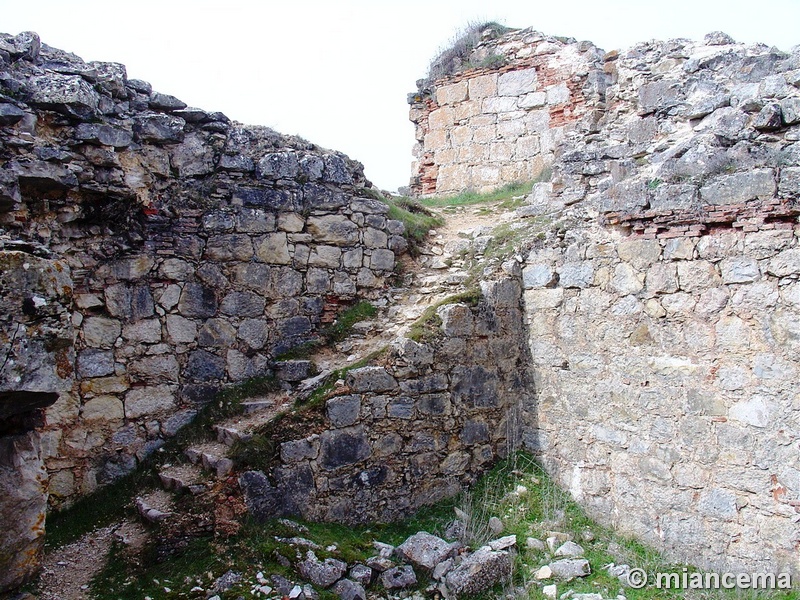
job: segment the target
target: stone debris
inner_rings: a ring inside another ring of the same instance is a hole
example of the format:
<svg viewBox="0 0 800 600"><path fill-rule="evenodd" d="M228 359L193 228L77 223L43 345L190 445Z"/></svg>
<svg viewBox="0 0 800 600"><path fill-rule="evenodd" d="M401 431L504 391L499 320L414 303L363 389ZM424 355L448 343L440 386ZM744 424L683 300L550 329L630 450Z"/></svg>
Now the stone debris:
<svg viewBox="0 0 800 600"><path fill-rule="evenodd" d="M306 554L306 559L301 562L297 565L299 573L313 584L326 590L344 576L347 571L347 564L342 561L336 559L330 558L320 561L316 556L313 551L309 550Z"/></svg>
<svg viewBox="0 0 800 600"><path fill-rule="evenodd" d="M393 567L381 573L380 580L383 586L386 590L405 589L417 585L417 577L411 565L402 565L404 566Z"/></svg>
<svg viewBox="0 0 800 600"><path fill-rule="evenodd" d="M554 553L554 557L564 557L569 558L582 557L584 554L584 549L579 545L571 541L567 541L556 549Z"/></svg>
<svg viewBox="0 0 800 600"><path fill-rule="evenodd" d="M448 573L445 580L448 589L457 595L462 594L476 594L487 589L500 581L508 580L511 575L512 566L510 554L506 551L494 551L488 546L483 546L470 555L462 558L461 562Z"/></svg>
<svg viewBox="0 0 800 600"><path fill-rule="evenodd" d="M406 539L395 551L398 555L414 565L430 571L447 558L455 551L453 545L438 537L425 532L419 532Z"/></svg>
<svg viewBox="0 0 800 600"><path fill-rule="evenodd" d="M547 565L551 571L553 576L565 580L569 580L580 577L584 577L592 573L589 562L585 559L563 559L552 562Z"/></svg>

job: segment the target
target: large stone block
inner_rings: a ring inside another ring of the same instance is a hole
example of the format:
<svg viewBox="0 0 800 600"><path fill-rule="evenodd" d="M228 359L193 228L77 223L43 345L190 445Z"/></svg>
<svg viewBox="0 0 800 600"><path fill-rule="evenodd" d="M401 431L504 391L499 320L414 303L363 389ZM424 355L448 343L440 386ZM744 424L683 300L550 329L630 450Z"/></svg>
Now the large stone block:
<svg viewBox="0 0 800 600"><path fill-rule="evenodd" d="M231 292L224 297L220 306L220 312L224 314L239 317L257 317L263 314L265 306L265 302L264 298L252 292L242 291L244 292Z"/></svg>
<svg viewBox="0 0 800 600"><path fill-rule="evenodd" d="M230 346L235 342L236 336L236 330L227 320L216 318L207 320L200 330L197 337L198 344L202 347L226 347Z"/></svg>
<svg viewBox="0 0 800 600"><path fill-rule="evenodd" d="M122 328L121 323L116 320L103 317L87 317L83 323L83 336L85 344L90 347L107 348L112 347L120 335Z"/></svg>
<svg viewBox="0 0 800 600"><path fill-rule="evenodd" d="M462 81L456 83L436 88L436 101L441 106L449 104L454 104L465 101L468 95L468 81Z"/></svg>
<svg viewBox="0 0 800 600"><path fill-rule="evenodd" d="M175 400L176 390L173 386L163 385L135 388L131 390L125 395L124 405L125 413L125 418L133 419L147 415L168 412L174 410L176 404Z"/></svg>
<svg viewBox="0 0 800 600"><path fill-rule="evenodd" d="M318 217L309 217L307 224L307 230L317 242L325 242L341 246L350 246L357 245L359 241L359 230L357 225L344 216L338 215L329 215Z"/></svg>
<svg viewBox="0 0 800 600"><path fill-rule="evenodd" d="M347 374L346 383L355 392L381 392L390 391L397 388L397 381L383 367L373 366L369 366L351 370Z"/></svg>
<svg viewBox="0 0 800 600"><path fill-rule="evenodd" d="M249 236L244 234L225 234L210 237L206 245L205 252L205 259L213 261L249 261L253 256L253 245Z"/></svg>
<svg viewBox="0 0 800 600"><path fill-rule="evenodd" d="M193 381L206 381L223 379L225 375L225 362L223 358L204 350L196 350L190 354L183 374L189 379Z"/></svg>
<svg viewBox="0 0 800 600"><path fill-rule="evenodd" d="M773 169L755 169L750 171L721 176L713 180L701 188L700 193L702 202L715 205L738 204L754 199L767 200L772 198L776 192L776 183Z"/></svg>
<svg viewBox="0 0 800 600"><path fill-rule="evenodd" d="M290 264L291 260L288 247L287 236L285 232L276 232L278 233L269 234L256 240L256 255L258 259L266 263L273 264Z"/></svg>
<svg viewBox="0 0 800 600"><path fill-rule="evenodd" d="M343 466L355 464L368 458L371 454L371 448L362 428L358 427L323 432L320 438L321 447L320 454L320 461L323 468L327 470L332 470Z"/></svg>
<svg viewBox="0 0 800 600"><path fill-rule="evenodd" d="M330 399L326 403L327 416L334 427L344 427L354 425L358 420L361 407L361 398L357 395L335 397Z"/></svg>
<svg viewBox="0 0 800 600"><path fill-rule="evenodd" d="M451 381L452 399L457 403L463 403L470 407L481 408L497 407L499 402L497 374L479 365L473 366L463 366L459 365L452 370Z"/></svg>
<svg viewBox="0 0 800 600"><path fill-rule="evenodd" d="M214 289L208 286L193 282L185 283L178 305L178 309L181 314L186 317L208 318L215 315L218 307L216 294Z"/></svg>
<svg viewBox="0 0 800 600"><path fill-rule="evenodd" d="M147 356L130 362L128 366L128 371L132 381L141 382L141 381L154 382L178 382L179 365L175 356L171 354L163 354L165 355Z"/></svg>
<svg viewBox="0 0 800 600"><path fill-rule="evenodd" d="M500 96L520 96L536 90L538 86L538 77L536 68L526 69L513 71L499 75L497 83L497 94Z"/></svg>
<svg viewBox="0 0 800 600"><path fill-rule="evenodd" d="M79 376L83 378L100 377L114 374L115 370L114 365L114 356L112 350L105 350L90 348L79 353L77 360L77 371Z"/></svg>

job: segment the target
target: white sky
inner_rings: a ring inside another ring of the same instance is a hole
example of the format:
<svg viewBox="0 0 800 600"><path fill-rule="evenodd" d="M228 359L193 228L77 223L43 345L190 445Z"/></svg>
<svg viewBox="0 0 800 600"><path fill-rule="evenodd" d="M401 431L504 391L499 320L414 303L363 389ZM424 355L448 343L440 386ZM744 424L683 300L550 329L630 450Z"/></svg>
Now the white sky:
<svg viewBox="0 0 800 600"><path fill-rule="evenodd" d="M377 0L285 0L281 2L246 0L132 0L124 3L111 0L0 0L0 31L15 34L29 29L38 32L45 43L75 53L85 59L126 63L129 77L149 80L157 91L175 95L190 105L220 111L241 122L271 126L282 133L297 134L324 147L340 150L365 164L367 177L383 189L393 190L409 182L413 127L408 120L407 93L415 89L415 80L424 76L431 58L450 40L456 31L470 21L495 20L511 27L533 27L545 33L587 39L607 50L628 47L639 41L680 37L699 39L710 31L721 30L746 43L762 42L787 50L800 43L800 0L670 0L659 2L624 0L517 1L499 0L407 0L400 2Z"/></svg>

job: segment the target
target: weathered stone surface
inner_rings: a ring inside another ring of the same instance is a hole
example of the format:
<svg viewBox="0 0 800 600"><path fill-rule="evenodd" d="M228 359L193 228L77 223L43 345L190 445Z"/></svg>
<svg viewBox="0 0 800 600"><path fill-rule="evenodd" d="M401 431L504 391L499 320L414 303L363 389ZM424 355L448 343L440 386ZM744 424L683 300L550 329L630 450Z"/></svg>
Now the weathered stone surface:
<svg viewBox="0 0 800 600"><path fill-rule="evenodd" d="M360 462L370 456L372 451L361 427L356 427L324 432L320 438L321 445L320 458L322 467L330 470Z"/></svg>
<svg viewBox="0 0 800 600"><path fill-rule="evenodd" d="M184 137L184 128L186 124L185 120L179 117L162 114L151 114L136 118L134 125L134 134L140 141L167 144L181 142Z"/></svg>
<svg viewBox="0 0 800 600"><path fill-rule="evenodd" d="M175 393L175 388L167 385L158 385L138 388L134 388L125 395L124 406L126 418L131 419L137 418L145 415L149 415L166 412L174 409L176 404Z"/></svg>
<svg viewBox="0 0 800 600"><path fill-rule="evenodd" d="M355 395L349 396L342 396L329 399L326 404L327 415L329 419L334 427L346 427L355 424L358 420L361 407L361 401L359 396Z"/></svg>
<svg viewBox="0 0 800 600"><path fill-rule="evenodd" d="M239 478L239 484L243 492L246 504L249 512L257 522L263 522L282 514L282 494L270 482L264 473L260 471L245 471Z"/></svg>
<svg viewBox="0 0 800 600"><path fill-rule="evenodd" d="M44 468L37 434L30 433L22 435L0 437L0 516L4 525L0 535L3 551L0 555L0 592L12 590L28 581L38 572L44 544L44 526L47 502L45 486L47 475Z"/></svg>
<svg viewBox="0 0 800 600"><path fill-rule="evenodd" d="M206 381L223 378L225 374L225 362L223 358L207 351L203 350L196 350L189 355L188 361L184 370L184 375L191 380L196 381Z"/></svg>
<svg viewBox="0 0 800 600"><path fill-rule="evenodd" d="M89 120L96 113L98 106L98 95L88 84L84 79L76 75L62 75L52 74L31 77L27 84L31 99L30 103L34 106L50 109L74 118Z"/></svg>
<svg viewBox="0 0 800 600"><path fill-rule="evenodd" d="M417 566L421 567L430 571L439 563L446 559L452 551L452 545L440 538L423 531L415 534L406 539L401 545L397 547L396 552L406 560Z"/></svg>
<svg viewBox="0 0 800 600"><path fill-rule="evenodd" d="M330 558L320 561L316 556L313 551L307 551L305 560L298 563L298 569L301 575L313 584L322 588L329 588L337 581L343 577L347 571L347 564L342 561L336 559Z"/></svg>
<svg viewBox="0 0 800 600"><path fill-rule="evenodd" d="M206 318L214 316L218 307L218 301L214 290L210 287L197 283L185 283L178 305L178 309L181 314L186 317L193 317Z"/></svg>
<svg viewBox="0 0 800 600"><path fill-rule="evenodd" d="M380 578L381 583L385 589L389 590L409 588L417 584L417 577L411 565L404 565L402 566L394 567L386 570L381 573Z"/></svg>
<svg viewBox="0 0 800 600"><path fill-rule="evenodd" d="M342 579L333 586L333 592L338 595L341 600L366 600L367 595L363 584L349 579Z"/></svg>
<svg viewBox="0 0 800 600"><path fill-rule="evenodd" d="M341 246L356 245L359 241L359 233L358 226L346 217L334 215L329 216L315 217L309 217L307 224L307 231L313 236L316 241L321 242L329 243Z"/></svg>
<svg viewBox="0 0 800 600"><path fill-rule="evenodd" d="M349 371L347 375L347 385L355 392L383 392L392 390L397 387L397 382L383 367L362 367Z"/></svg>
<svg viewBox="0 0 800 600"><path fill-rule="evenodd" d="M489 546L483 546L465 558L446 575L446 586L453 594L476 594L489 588L498 583L511 577L511 562L510 555L505 551L494 552Z"/></svg>
<svg viewBox="0 0 800 600"><path fill-rule="evenodd" d="M567 580L579 577L587 576L592 572L588 561L584 559L562 559L551 563L548 565L555 577Z"/></svg>
<svg viewBox="0 0 800 600"><path fill-rule="evenodd" d="M112 350L104 350L89 348L79 353L77 364L77 372L80 377L101 377L114 374L114 358Z"/></svg>

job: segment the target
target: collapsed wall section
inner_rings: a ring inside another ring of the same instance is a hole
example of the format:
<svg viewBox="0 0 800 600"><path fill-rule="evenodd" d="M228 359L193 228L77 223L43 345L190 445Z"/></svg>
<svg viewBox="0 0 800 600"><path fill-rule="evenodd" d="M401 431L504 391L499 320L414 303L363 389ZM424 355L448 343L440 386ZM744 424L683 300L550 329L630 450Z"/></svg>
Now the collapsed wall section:
<svg viewBox="0 0 800 600"><path fill-rule="evenodd" d="M519 432L521 407L529 403L528 352L523 332L520 282L508 277L482 283L482 298L474 307L460 302L439 307L429 340L400 339L378 365L351 370L328 395L316 418L306 416L315 408L306 408L305 417L288 416L274 433L281 442L270 470L245 472L240 479L249 508L260 519L288 513L308 519L355 523L395 520L444 497L454 495L477 479L491 464L515 448ZM290 432L303 437L286 439ZM301 431L291 421L298 418Z"/></svg>
<svg viewBox="0 0 800 600"><path fill-rule="evenodd" d="M267 128L241 126L223 115L189 107L176 98L153 91L148 83L127 78L123 64L91 62L42 44L34 33L0 39L0 154L0 226L4 238L38 242L48 248L70 270L74 292L75 359L65 366L74 370L75 382L48 411L41 447L50 476L49 490L52 503L66 502L126 473L178 431L223 385L270 373L271 363L282 351L308 340L346 304L362 297L377 298L394 269L396 255L406 250L402 223L387 218L388 207L376 199L359 163L298 138L283 136Z"/></svg>
<svg viewBox="0 0 800 600"><path fill-rule="evenodd" d="M466 61L463 71L431 81L420 82L421 90L409 95L410 119L416 126L411 188L415 195L448 194L470 189L483 192L506 184L535 180L552 163L554 152L568 128L582 121L589 127L604 99L603 52L590 43L563 38L549 37L530 29L508 33L497 39L486 39L475 47Z"/></svg>

